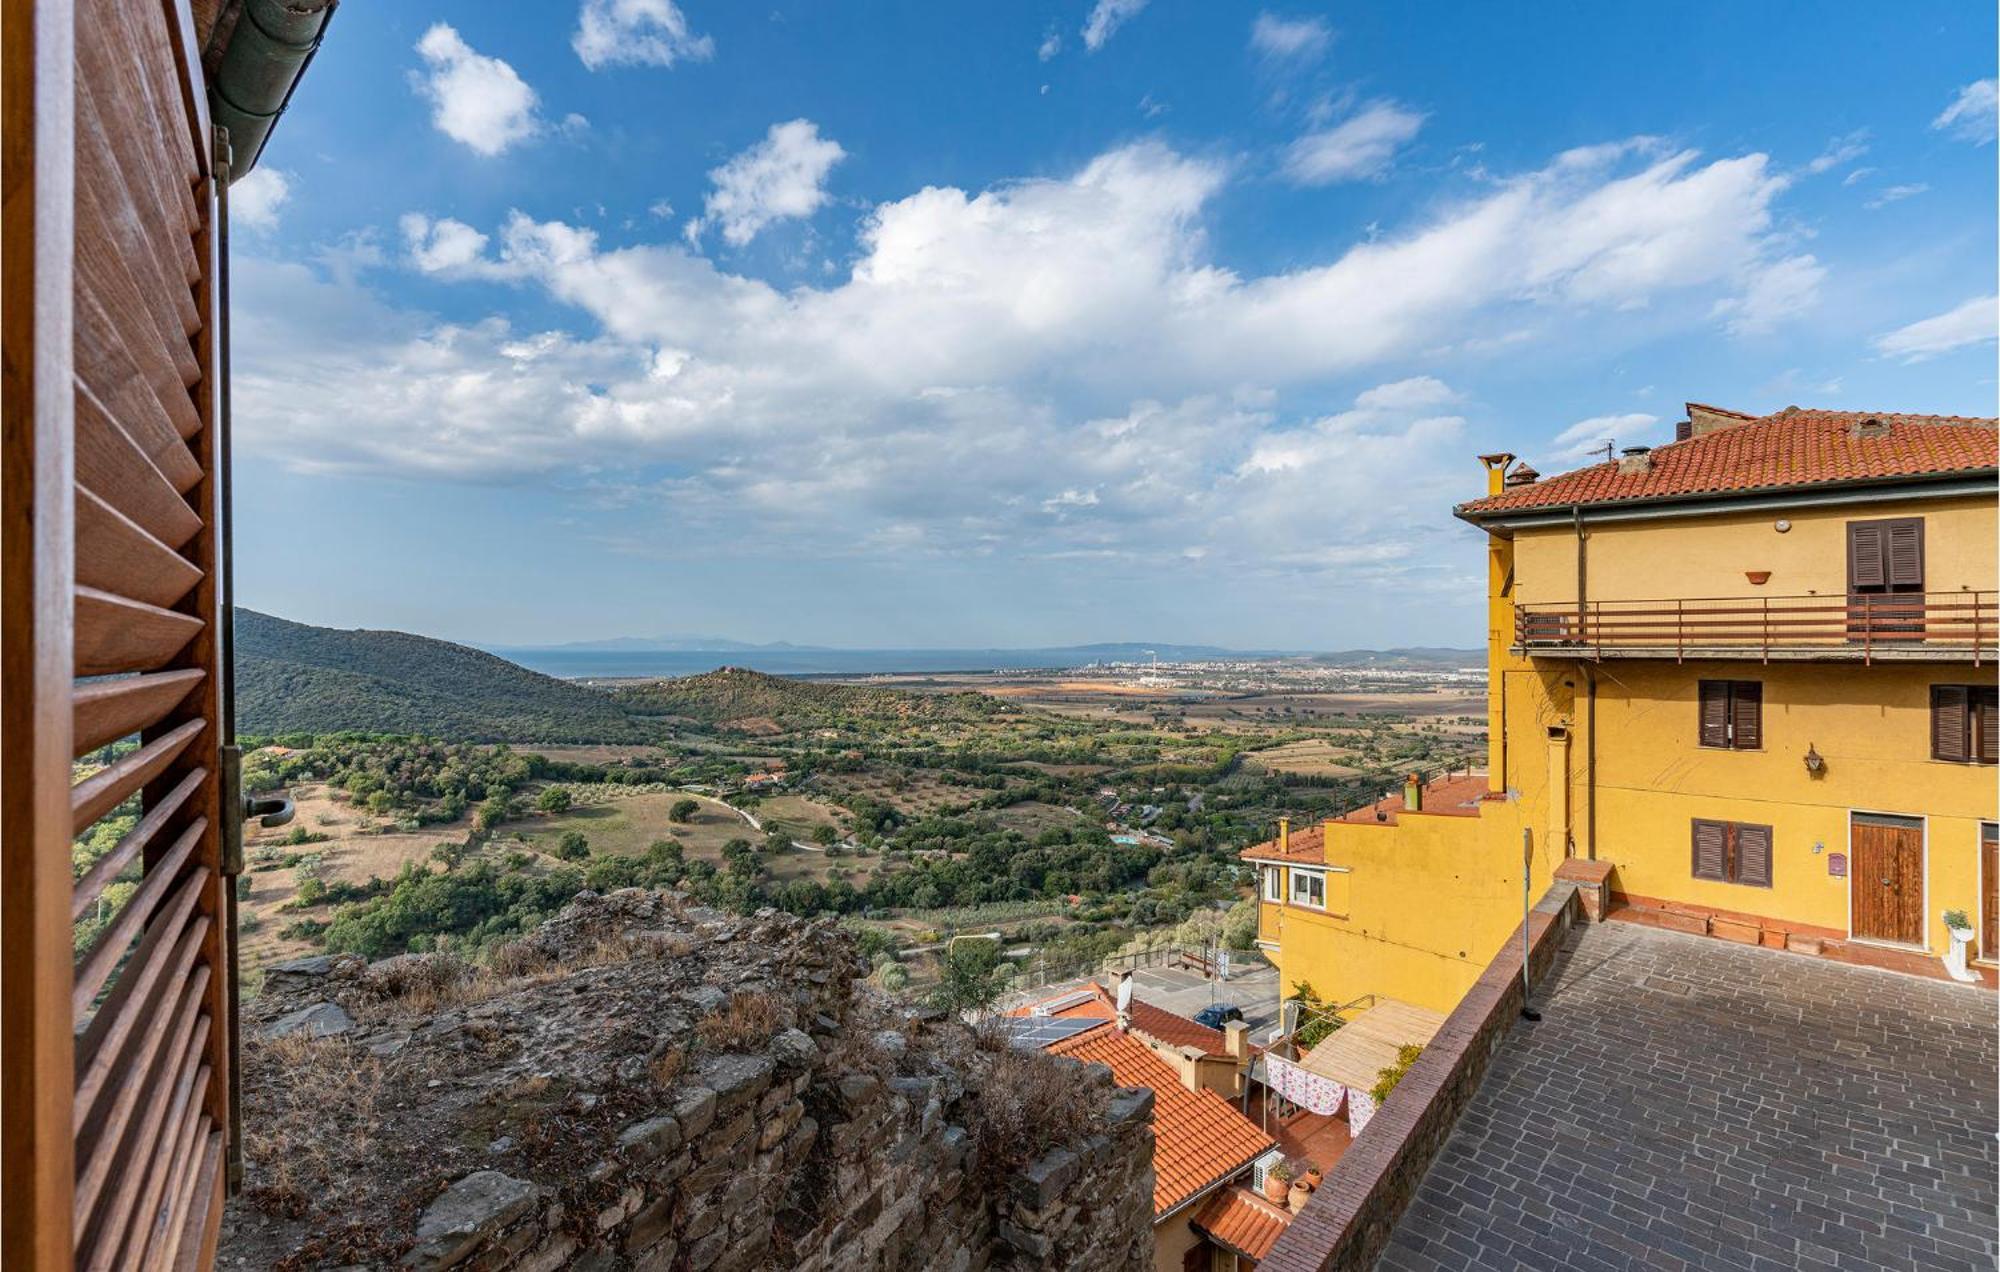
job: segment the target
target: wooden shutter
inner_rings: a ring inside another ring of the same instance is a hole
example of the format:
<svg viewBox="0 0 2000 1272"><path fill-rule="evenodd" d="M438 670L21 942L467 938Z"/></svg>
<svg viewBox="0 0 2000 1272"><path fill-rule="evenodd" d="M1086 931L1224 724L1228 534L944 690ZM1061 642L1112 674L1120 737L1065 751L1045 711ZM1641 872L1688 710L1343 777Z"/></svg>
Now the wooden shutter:
<svg viewBox="0 0 2000 1272"><path fill-rule="evenodd" d="M1692 873L1695 878L1727 882L1726 856L1727 850L1727 828L1724 822L1696 819L1692 822Z"/></svg>
<svg viewBox="0 0 2000 1272"><path fill-rule="evenodd" d="M1892 589L1906 591L1923 591L1924 581L1923 521L1920 517L1889 521L1883 526L1886 545L1886 583Z"/></svg>
<svg viewBox="0 0 2000 1272"><path fill-rule="evenodd" d="M227 732L222 695L221 575L225 549L220 401L222 209L204 88L187 0L107 0L82 8L9 0L6 9L7 242L6 615L6 936L4 1121L9 1135L5 1264L12 1269L207 1267L219 1232L232 1068L230 1021L234 992L219 763ZM114 845L72 883L71 842L110 816L132 819ZM33 150L19 153L20 91L34 91ZM25 979L32 982L37 1028L17 1030ZM35 217L21 219L23 162L31 162ZM16 395L16 363L26 355L35 368L26 396ZM16 925L16 890L31 899L33 924ZM63 217L41 218L43 195L62 200ZM36 268L18 271L24 234ZM70 761L88 759L81 779L71 783ZM16 534L15 508L36 538ZM15 675L27 656L37 675ZM60 112L60 131L40 116Z"/></svg>
<svg viewBox="0 0 2000 1272"><path fill-rule="evenodd" d="M1729 744L1729 681L1701 680L1699 684L1699 746L1725 749Z"/></svg>
<svg viewBox="0 0 2000 1272"><path fill-rule="evenodd" d="M1969 690L1968 699L1970 709L1971 743L1967 749L1970 757L1983 764L2000 763L2000 691L1992 687L1976 687Z"/></svg>
<svg viewBox="0 0 2000 1272"><path fill-rule="evenodd" d="M1991 961L2000 955L2000 825L1984 822L1980 828L1981 852L1980 956Z"/></svg>
<svg viewBox="0 0 2000 1272"><path fill-rule="evenodd" d="M1849 522L1848 527L1849 543L1848 547L1849 591L1886 586L1888 580L1887 549L1882 522Z"/></svg>
<svg viewBox="0 0 2000 1272"><path fill-rule="evenodd" d="M1730 695L1731 737L1733 746L1738 749L1762 749L1761 719L1761 682L1732 682Z"/></svg>
<svg viewBox="0 0 2000 1272"><path fill-rule="evenodd" d="M1734 840L1735 875L1733 881L1740 884L1769 887L1772 881L1772 828L1766 825L1734 824L1731 828Z"/></svg>
<svg viewBox="0 0 2000 1272"><path fill-rule="evenodd" d="M1931 692L1931 717L1932 759L1952 761L1964 761L1970 758L1968 746L1969 708L1967 687L1954 685L1933 685Z"/></svg>

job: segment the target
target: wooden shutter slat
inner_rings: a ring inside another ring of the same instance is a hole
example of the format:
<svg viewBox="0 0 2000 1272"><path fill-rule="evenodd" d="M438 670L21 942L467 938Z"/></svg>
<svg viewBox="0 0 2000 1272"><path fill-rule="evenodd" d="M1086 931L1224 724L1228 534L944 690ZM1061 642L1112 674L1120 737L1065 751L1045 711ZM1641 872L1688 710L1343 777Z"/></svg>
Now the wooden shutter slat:
<svg viewBox="0 0 2000 1272"><path fill-rule="evenodd" d="M79 960L73 973L72 1010L79 1023L87 1018L88 1008L141 927L160 905L208 824L199 817L170 846L162 857L148 867L139 887L87 953Z"/></svg>
<svg viewBox="0 0 2000 1272"><path fill-rule="evenodd" d="M165 717L207 674L199 668L182 669L88 682L77 686L72 698L74 752L80 757L114 740L138 733Z"/></svg>
<svg viewBox="0 0 2000 1272"><path fill-rule="evenodd" d="M72 922L76 921L152 840L180 809L207 777L207 770L198 768L190 773L164 797L150 807L130 831L78 881L73 890L72 905Z"/></svg>
<svg viewBox="0 0 2000 1272"><path fill-rule="evenodd" d="M199 263L193 249L193 237L199 229L198 208L188 197L193 178L172 176L167 172L164 156L141 120L150 114L150 104L129 72L137 68L106 64L108 51L99 43L87 41L78 47L83 65L77 81L80 122L88 117L90 128L101 131L109 127L113 144L109 154L146 221L146 233L166 250L183 286L191 287L200 280Z"/></svg>
<svg viewBox="0 0 2000 1272"><path fill-rule="evenodd" d="M173 607L202 579L200 570L86 487L75 487L78 584L162 607Z"/></svg>
<svg viewBox="0 0 2000 1272"><path fill-rule="evenodd" d="M1701 680L1699 684L1699 746L1719 748L1728 746L1728 683L1723 681Z"/></svg>
<svg viewBox="0 0 2000 1272"><path fill-rule="evenodd" d="M200 1161L192 1185L196 1201L185 1217L191 1226L177 1231L178 1248L167 1251L168 1264L178 1272L200 1272L212 1264L222 1221L224 1137L210 1119L204 1118Z"/></svg>
<svg viewBox="0 0 2000 1272"><path fill-rule="evenodd" d="M1692 824L1692 873L1696 878L1720 881L1726 880L1726 829L1724 823L1696 818Z"/></svg>
<svg viewBox="0 0 2000 1272"><path fill-rule="evenodd" d="M164 333L178 332L185 341L200 329L200 318L172 240L130 178L133 174L121 170L115 152L121 141L128 146L137 140L132 131L120 128L114 139L85 91L79 94L76 186L86 233L102 228L102 237L92 236L103 248L114 249L151 305L155 322ZM106 218L101 228L90 221L94 214Z"/></svg>
<svg viewBox="0 0 2000 1272"><path fill-rule="evenodd" d="M1849 590L1883 587L1887 581L1886 551L1879 523L1855 522L1848 525L1849 539Z"/></svg>
<svg viewBox="0 0 2000 1272"><path fill-rule="evenodd" d="M1990 687L1972 689L1968 694L1971 742L1967 749L1968 755L1979 763L1992 764L2000 761L2000 738L1996 738L1996 733L2000 733L2000 692Z"/></svg>
<svg viewBox="0 0 2000 1272"><path fill-rule="evenodd" d="M1940 760L1963 761L1969 758L1966 745L1968 732L1968 694L1965 686L1934 685L1931 692L1931 717L1932 757Z"/></svg>
<svg viewBox="0 0 2000 1272"><path fill-rule="evenodd" d="M175 1146L166 1180L162 1211L140 1265L149 1271L177 1266L187 1249L185 1242L193 1209L215 1194L201 1191L202 1167L196 1158L206 1154L212 1134L212 1123L206 1111L195 1105L184 1119L184 1129ZM195 1090L204 1089L210 1072L205 1068L196 1077Z"/></svg>
<svg viewBox="0 0 2000 1272"><path fill-rule="evenodd" d="M1762 749L1761 718L1761 682L1734 682L1731 691L1731 722L1734 746L1739 749Z"/></svg>
<svg viewBox="0 0 2000 1272"><path fill-rule="evenodd" d="M172 549L182 547L200 530L201 520L169 479L86 387L78 382L76 395L77 441L76 480Z"/></svg>
<svg viewBox="0 0 2000 1272"><path fill-rule="evenodd" d="M1905 590L1922 591L1924 576L1923 549L1923 522L1920 517L1889 521L1885 528L1886 550L1886 581L1890 587Z"/></svg>
<svg viewBox="0 0 2000 1272"><path fill-rule="evenodd" d="M79 1137L76 1221L80 1236L95 1228L100 1250L104 1239L121 1228L138 1197L153 1140L158 1136L166 1109L166 1095L177 1081L189 1078L202 1059L197 1039L205 1040L209 1020L199 1009L210 969L197 965L172 1001L171 1009L143 1040L128 1076L101 1122L86 1126Z"/></svg>
<svg viewBox="0 0 2000 1272"><path fill-rule="evenodd" d="M139 146L158 182L161 195L192 236L199 224L199 208L193 192L200 173L191 156L181 151L183 132L168 130L185 128L184 109L177 97L160 100L150 79L148 61L128 47L113 50L118 40L79 41L79 56L91 83L104 89L108 95L106 117L126 122L143 144ZM148 33L130 28L117 32L126 42L147 40Z"/></svg>
<svg viewBox="0 0 2000 1272"><path fill-rule="evenodd" d="M192 180L208 172L207 147L211 136L204 93L200 92L198 62L184 69L177 64L178 19L186 16L187 4L177 3L133 12L121 5L116 21L124 28L116 33L120 43L128 44L143 73L161 125L162 144L171 164L186 165ZM186 79L190 74L198 78L191 94Z"/></svg>
<svg viewBox="0 0 2000 1272"><path fill-rule="evenodd" d="M75 675L84 676L151 671L164 667L202 631L204 624L199 618L81 586L75 592Z"/></svg>
<svg viewBox="0 0 2000 1272"><path fill-rule="evenodd" d="M193 399L166 357L129 348L101 298L85 290L76 299L76 375L109 403L109 389L129 383L169 419L175 433L186 440L200 431L201 420Z"/></svg>
<svg viewBox="0 0 2000 1272"><path fill-rule="evenodd" d="M196 720L187 722L119 759L99 772L79 782L72 788L71 801L74 833L80 833L162 773L205 728L205 722Z"/></svg>
<svg viewBox="0 0 2000 1272"><path fill-rule="evenodd" d="M157 1023L161 1009L153 1001L164 977L166 991L160 1001L172 1002L172 988L185 982L210 923L206 915L195 915L191 922L185 922L199 898L200 874L183 883L161 921L148 929L146 936L78 1042L78 1074L72 1131L80 1131L89 1120L100 1097L130 1066L123 1057L140 1023Z"/></svg>
<svg viewBox="0 0 2000 1272"><path fill-rule="evenodd" d="M146 348L172 368L175 383L185 391L200 379L200 367L179 314L162 305L158 296L150 294L144 269L123 256L110 234L110 211L101 206L92 182L80 179L75 183L79 229L76 247L77 272L83 287L99 297L127 349Z"/></svg>
<svg viewBox="0 0 2000 1272"><path fill-rule="evenodd" d="M136 1259L120 1259L121 1251L143 1243L148 1217L156 1211L158 1195L172 1163L159 1151L190 1114L188 1096L198 1089L198 1077L207 1067L201 1052L212 1031L212 1020L201 1012L199 999L189 994L174 1013L168 1041L146 1085L146 1096L135 1110L127 1142L107 1140L100 1147L108 1178L101 1186L96 1213L78 1210L80 1268L105 1271L138 1265ZM187 985L205 987L207 969L202 967ZM94 1168L100 1159L94 1152L88 1164Z"/></svg>
<svg viewBox="0 0 2000 1272"><path fill-rule="evenodd" d="M1771 827L1759 825L1739 824L1734 827L1736 843L1736 876L1734 882L1756 886L1771 886Z"/></svg>

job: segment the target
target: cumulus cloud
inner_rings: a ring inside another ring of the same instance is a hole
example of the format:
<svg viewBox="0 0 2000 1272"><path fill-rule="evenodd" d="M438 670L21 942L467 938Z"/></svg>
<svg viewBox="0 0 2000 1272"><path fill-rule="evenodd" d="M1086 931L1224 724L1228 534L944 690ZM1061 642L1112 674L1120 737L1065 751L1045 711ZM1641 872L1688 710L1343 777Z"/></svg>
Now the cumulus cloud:
<svg viewBox="0 0 2000 1272"><path fill-rule="evenodd" d="M571 46L585 66L594 71L612 65L644 65L670 67L680 61L706 61L714 55L713 39L693 33L683 12L673 0L584 0Z"/></svg>
<svg viewBox="0 0 2000 1272"><path fill-rule="evenodd" d="M1416 136L1426 116L1390 102L1377 102L1340 124L1299 137L1286 151L1283 166L1286 175L1298 185L1318 186L1373 177L1385 170L1399 148Z"/></svg>
<svg viewBox="0 0 2000 1272"><path fill-rule="evenodd" d="M1990 295L1968 300L1947 312L1917 321L1875 337L1873 345L1883 355L1914 363L1955 350L1992 341L1996 339L1996 320L2000 320L2000 299Z"/></svg>
<svg viewBox="0 0 2000 1272"><path fill-rule="evenodd" d="M400 224L411 263L422 272L450 274L470 270L479 265L488 240L487 236L467 224L451 218L432 219L416 212L401 217Z"/></svg>
<svg viewBox="0 0 2000 1272"><path fill-rule="evenodd" d="M1556 435L1548 444L1548 458L1559 463L1575 463L1596 455L1601 458L1604 446L1608 441L1616 446L1643 444L1659 424L1659 416L1647 413L1622 413L1592 417L1576 422Z"/></svg>
<svg viewBox="0 0 2000 1272"><path fill-rule="evenodd" d="M1146 8L1148 0L1096 0L1081 31L1082 38L1087 50L1093 53L1099 50L1123 24Z"/></svg>
<svg viewBox="0 0 2000 1272"><path fill-rule="evenodd" d="M229 184L229 216L233 225L267 234L277 228L281 208L290 198L290 176L282 170L263 165Z"/></svg>
<svg viewBox="0 0 2000 1272"><path fill-rule="evenodd" d="M1755 334L1771 331L1784 320L1809 308L1817 302L1819 286L1828 272L1811 254L1781 258L1751 272L1742 294L1717 303L1714 313L1725 318L1727 329L1736 334Z"/></svg>
<svg viewBox="0 0 2000 1272"><path fill-rule="evenodd" d="M1996 111L2000 98L1999 81L1990 78L1973 82L1960 89L1953 101L1931 123L1932 129L1945 131L1958 138L1976 144L1992 143L1996 136Z"/></svg>
<svg viewBox="0 0 2000 1272"><path fill-rule="evenodd" d="M713 186L705 201L704 216L689 224L689 238L696 239L711 224L720 226L724 239L735 247L747 244L764 228L775 221L809 217L828 201L824 185L832 167L846 156L843 148L830 138L822 138L815 123L804 118L772 125L764 139L709 173Z"/></svg>
<svg viewBox="0 0 2000 1272"><path fill-rule="evenodd" d="M1309 61L1323 54L1333 38L1331 27L1322 17L1286 19L1263 10L1253 21L1250 41L1252 49L1270 59Z"/></svg>
<svg viewBox="0 0 2000 1272"><path fill-rule="evenodd" d="M432 102L434 124L437 129L481 155L493 157L542 130L537 95L506 61L478 53L448 24L438 23L429 28L416 47L427 68L412 77L419 92Z"/></svg>
<svg viewBox="0 0 2000 1272"><path fill-rule="evenodd" d="M1038 60L1042 62L1048 62L1057 56L1063 47L1060 32L1052 28L1044 36L1037 49Z"/></svg>

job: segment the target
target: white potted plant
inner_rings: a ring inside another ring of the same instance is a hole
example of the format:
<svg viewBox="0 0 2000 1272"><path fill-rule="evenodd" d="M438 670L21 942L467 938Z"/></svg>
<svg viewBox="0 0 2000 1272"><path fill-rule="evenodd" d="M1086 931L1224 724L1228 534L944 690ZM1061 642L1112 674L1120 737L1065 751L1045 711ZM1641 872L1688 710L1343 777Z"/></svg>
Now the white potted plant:
<svg viewBox="0 0 2000 1272"><path fill-rule="evenodd" d="M1967 982L1979 979L1967 966L1967 953L1975 934L1966 912L1960 908L1944 911L1942 918L1949 936L1949 949L1944 961L1947 971L1957 980Z"/></svg>

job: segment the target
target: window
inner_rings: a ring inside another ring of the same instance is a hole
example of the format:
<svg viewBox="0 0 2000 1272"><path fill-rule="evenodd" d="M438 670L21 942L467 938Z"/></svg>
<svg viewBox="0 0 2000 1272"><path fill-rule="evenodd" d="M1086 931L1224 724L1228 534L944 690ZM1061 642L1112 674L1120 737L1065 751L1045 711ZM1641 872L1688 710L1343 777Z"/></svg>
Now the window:
<svg viewBox="0 0 2000 1272"><path fill-rule="evenodd" d="M1692 821L1692 875L1698 879L1770 888L1772 881L1772 830L1771 826L1698 819Z"/></svg>
<svg viewBox="0 0 2000 1272"><path fill-rule="evenodd" d="M2000 757L2000 690L1992 686L1960 685L1933 685L1931 691L1931 758L1939 760L1993 765Z"/></svg>
<svg viewBox="0 0 2000 1272"><path fill-rule="evenodd" d="M1293 868L1290 872L1290 900L1292 904L1325 909L1325 878L1323 873Z"/></svg>
<svg viewBox="0 0 2000 1272"><path fill-rule="evenodd" d="M1263 887L1263 900L1276 903L1283 901L1282 874L1278 867L1266 867L1262 869Z"/></svg>
<svg viewBox="0 0 2000 1272"><path fill-rule="evenodd" d="M1754 750L1761 748L1761 682L1701 680L1699 684L1699 746L1710 748Z"/></svg>
<svg viewBox="0 0 2000 1272"><path fill-rule="evenodd" d="M1847 563L1849 603L1848 632L1850 639L1916 639L1923 635L1925 575L1924 524L1922 517L1847 522ZM1897 594L1908 594L1907 599L1895 600Z"/></svg>

